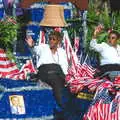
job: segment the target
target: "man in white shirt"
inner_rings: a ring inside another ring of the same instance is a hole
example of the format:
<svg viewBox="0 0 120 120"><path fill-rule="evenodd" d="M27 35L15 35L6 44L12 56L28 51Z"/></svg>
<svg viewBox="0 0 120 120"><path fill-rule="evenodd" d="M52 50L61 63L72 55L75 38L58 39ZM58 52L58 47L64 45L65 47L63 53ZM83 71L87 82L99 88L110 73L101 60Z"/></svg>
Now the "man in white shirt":
<svg viewBox="0 0 120 120"><path fill-rule="evenodd" d="M64 49L59 47L62 40L62 36L60 32L54 31L50 33L49 38L49 44L40 44L39 46L35 46L33 49L35 52L38 58L37 66L38 70L38 72L37 74L33 76L33 80L39 80L39 79L48 84L53 88L53 92L57 102L60 107L62 107L62 88L64 88L65 78L66 73L67 75L68 66L67 57L66 53ZM27 37L26 41L30 47L32 47L34 46L34 42L31 36Z"/></svg>
<svg viewBox="0 0 120 120"><path fill-rule="evenodd" d="M12 97L11 95L10 101L11 105L10 103L11 107L10 105L11 109L12 114L25 114L25 110L24 105L23 103L20 103L20 98L18 96L14 95Z"/></svg>
<svg viewBox="0 0 120 120"><path fill-rule="evenodd" d="M90 47L94 50L100 54L100 68L99 68L102 73L101 74L105 73L103 72L112 71L119 71L120 69L120 46L116 43L118 43L119 35L119 33L115 31L111 31L108 35L108 38L107 43L103 42L101 43L97 43L97 38L96 40L97 35L101 32L103 28L102 26L97 26L99 27L95 27L97 28L95 29L93 37L90 43Z"/></svg>

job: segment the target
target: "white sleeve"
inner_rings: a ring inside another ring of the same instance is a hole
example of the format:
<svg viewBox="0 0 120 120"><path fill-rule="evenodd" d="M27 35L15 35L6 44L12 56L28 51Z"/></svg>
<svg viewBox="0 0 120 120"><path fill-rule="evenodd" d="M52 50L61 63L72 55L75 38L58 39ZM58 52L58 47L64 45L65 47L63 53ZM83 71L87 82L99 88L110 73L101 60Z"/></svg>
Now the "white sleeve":
<svg viewBox="0 0 120 120"><path fill-rule="evenodd" d="M62 66L64 74L67 74L68 72L68 64L66 52L65 51L63 52L64 58L63 65Z"/></svg>
<svg viewBox="0 0 120 120"><path fill-rule="evenodd" d="M97 39L92 39L90 42L90 48L98 52L101 52L102 51L104 46L103 47L103 43L98 44L96 40Z"/></svg>
<svg viewBox="0 0 120 120"><path fill-rule="evenodd" d="M119 56L120 54L120 45L117 45L117 49Z"/></svg>
<svg viewBox="0 0 120 120"><path fill-rule="evenodd" d="M41 46L40 45L38 46L34 46L33 50L37 56L40 56L41 52Z"/></svg>

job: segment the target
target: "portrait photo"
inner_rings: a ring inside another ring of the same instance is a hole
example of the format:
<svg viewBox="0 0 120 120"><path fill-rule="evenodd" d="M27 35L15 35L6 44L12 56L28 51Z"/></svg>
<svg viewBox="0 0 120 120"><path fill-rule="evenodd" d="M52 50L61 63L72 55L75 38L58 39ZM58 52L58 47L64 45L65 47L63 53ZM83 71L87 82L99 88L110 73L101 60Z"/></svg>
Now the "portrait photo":
<svg viewBox="0 0 120 120"><path fill-rule="evenodd" d="M13 114L25 114L25 110L24 99L22 95L12 95L10 96L9 97L10 105L12 115Z"/></svg>

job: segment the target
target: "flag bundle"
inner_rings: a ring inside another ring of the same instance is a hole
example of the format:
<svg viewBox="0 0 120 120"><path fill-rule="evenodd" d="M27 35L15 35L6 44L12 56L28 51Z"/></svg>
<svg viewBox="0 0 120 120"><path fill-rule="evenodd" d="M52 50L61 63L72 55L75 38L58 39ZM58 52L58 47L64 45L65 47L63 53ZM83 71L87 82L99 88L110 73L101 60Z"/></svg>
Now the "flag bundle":
<svg viewBox="0 0 120 120"><path fill-rule="evenodd" d="M36 72L36 71L32 62L32 60L30 60L26 61L26 65L25 63L22 68L20 69L22 70L19 70L15 62L12 62L7 56L4 50L2 49L0 49L0 78L7 78L17 80L22 80L27 79L27 74L30 73Z"/></svg>
<svg viewBox="0 0 120 120"><path fill-rule="evenodd" d="M27 60L25 64L24 64L19 72L12 74L11 74L6 77L12 79L17 80L23 80L27 79L29 73L36 73L36 70L32 62L32 60Z"/></svg>
<svg viewBox="0 0 120 120"><path fill-rule="evenodd" d="M120 92L117 92L114 98L112 99L107 89L102 89L102 90L96 93L97 94L95 98L93 100L92 104L88 110L88 112L84 115L83 120L120 120L119 114L120 110ZM97 98L97 102L96 100Z"/></svg>
<svg viewBox="0 0 120 120"><path fill-rule="evenodd" d="M69 85L69 87L72 93L76 93L80 91L87 86L88 87L90 87L90 89L93 89L94 85L98 82L98 79L95 79L93 76L94 72L95 74L95 69L94 69L90 66L86 64L82 64L82 65L80 64L78 64L75 66L76 70L75 72L74 69L71 67L68 71L68 75L67 73L65 80L66 78L67 85Z"/></svg>

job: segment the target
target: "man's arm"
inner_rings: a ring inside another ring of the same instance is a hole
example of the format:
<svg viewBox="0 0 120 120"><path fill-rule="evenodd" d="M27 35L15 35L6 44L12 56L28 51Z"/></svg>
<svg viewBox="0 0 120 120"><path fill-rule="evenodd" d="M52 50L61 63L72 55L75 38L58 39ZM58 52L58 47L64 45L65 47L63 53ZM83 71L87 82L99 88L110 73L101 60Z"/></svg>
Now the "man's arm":
<svg viewBox="0 0 120 120"><path fill-rule="evenodd" d="M27 36L26 39L25 39L29 47L32 48L32 52L35 53L36 53L36 55L40 54L40 46L34 46L34 41L31 36Z"/></svg>
<svg viewBox="0 0 120 120"><path fill-rule="evenodd" d="M95 28L92 39L96 39L99 34L100 34L104 27L101 25L99 25Z"/></svg>
<svg viewBox="0 0 120 120"><path fill-rule="evenodd" d="M102 25L98 25L95 29L93 34L92 39L90 42L90 45L91 49L96 50L94 51L100 52L101 51L103 47L102 48L103 45L102 44L98 44L97 41L97 37L103 29L103 26Z"/></svg>

